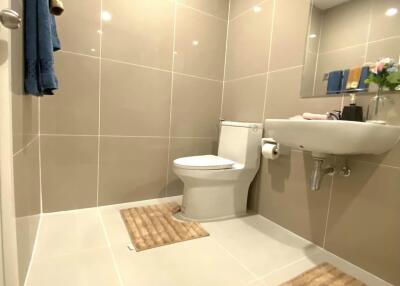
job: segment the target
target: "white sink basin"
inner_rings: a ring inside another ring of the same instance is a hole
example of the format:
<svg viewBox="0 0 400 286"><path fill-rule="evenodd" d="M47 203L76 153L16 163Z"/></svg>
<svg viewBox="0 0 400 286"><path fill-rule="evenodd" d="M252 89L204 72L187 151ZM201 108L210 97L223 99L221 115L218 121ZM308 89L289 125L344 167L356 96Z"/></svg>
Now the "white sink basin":
<svg viewBox="0 0 400 286"><path fill-rule="evenodd" d="M313 152L319 154L346 155L363 154L381 154L393 148L400 139L400 127L396 126L369 123L334 120L301 120L279 119L267 119L265 123L266 137L270 137L281 144Z"/></svg>

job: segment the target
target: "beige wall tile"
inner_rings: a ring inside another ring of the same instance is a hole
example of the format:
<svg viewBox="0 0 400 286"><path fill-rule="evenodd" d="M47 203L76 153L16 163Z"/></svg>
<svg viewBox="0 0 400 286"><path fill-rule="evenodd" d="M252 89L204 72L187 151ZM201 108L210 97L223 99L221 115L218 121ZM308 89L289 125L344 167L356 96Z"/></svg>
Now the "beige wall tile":
<svg viewBox="0 0 400 286"><path fill-rule="evenodd" d="M177 11L176 27L175 46L175 56L174 71L213 79L222 80L224 72L224 65L226 41L226 36L227 22L205 15L194 10L183 6L178 6Z"/></svg>
<svg viewBox="0 0 400 286"><path fill-rule="evenodd" d="M368 35L370 9L369 0L353 0L328 10L325 14L320 48L320 52L325 52L365 43L367 41Z"/></svg>
<svg viewBox="0 0 400 286"><path fill-rule="evenodd" d="M228 18L229 2L229 0L177 0L177 2L191 7L221 18L226 19Z"/></svg>
<svg viewBox="0 0 400 286"><path fill-rule="evenodd" d="M100 52L100 36L99 32L100 28L101 1L95 0L86 0L84 1L64 1L65 12L63 13L61 17L56 17L57 29L62 46L62 50L90 55L98 56Z"/></svg>
<svg viewBox="0 0 400 286"><path fill-rule="evenodd" d="M124 64L103 60L102 65L101 100L101 134L112 135L129 135L152 136L167 136L169 131L171 80L171 73L138 67L132 65Z"/></svg>
<svg viewBox="0 0 400 286"><path fill-rule="evenodd" d="M367 58L366 61L369 62L374 62L384 57L390 57L395 59L399 59L400 57L400 36L399 38L389 39L377 42L371 43L368 44Z"/></svg>
<svg viewBox="0 0 400 286"><path fill-rule="evenodd" d="M293 0L276 0L275 16L275 20L273 28L271 51L271 59L269 70L271 71L275 70L303 64L306 44L306 37L308 30L308 26L310 10L310 6L309 1L305 0L291 1Z"/></svg>
<svg viewBox="0 0 400 286"><path fill-rule="evenodd" d="M60 88L55 95L43 97L41 101L41 133L58 134L97 134L98 128L99 98L99 68L100 60L95 58L65 53L56 53L56 71L59 81Z"/></svg>
<svg viewBox="0 0 400 286"><path fill-rule="evenodd" d="M181 180L177 177L173 170L173 161L178 158L192 156L205 155L212 154L217 155L218 144L217 139L201 138L172 138L171 141L170 152L169 159L170 159L168 171L168 175L167 196L172 196L181 195L183 191L183 184Z"/></svg>
<svg viewBox="0 0 400 286"><path fill-rule="evenodd" d="M218 125L220 113L222 90L222 82L218 82L178 75L174 75L174 83L172 107L172 115L171 136L182 137L216 137L218 132Z"/></svg>
<svg viewBox="0 0 400 286"><path fill-rule="evenodd" d="M164 197L165 193L167 168L168 138L118 138L102 137L100 148L100 170L99 205L106 205Z"/></svg>
<svg viewBox="0 0 400 286"><path fill-rule="evenodd" d="M365 59L365 45L361 45L350 48L328 53L320 54L318 60L317 72L316 77L315 96L326 95L327 89L327 81L323 79L325 73L337 70L342 70L347 68L351 68L364 65Z"/></svg>
<svg viewBox="0 0 400 286"><path fill-rule="evenodd" d="M20 94L13 93L12 98L12 110L13 144L14 153L18 151L29 143L38 133L38 100L36 97Z"/></svg>
<svg viewBox="0 0 400 286"><path fill-rule="evenodd" d="M302 81L301 86L301 96L303 97L307 97L314 96L314 92L315 74L317 66L317 59L318 55L312 52L307 52L306 54L305 61L303 69Z"/></svg>
<svg viewBox="0 0 400 286"><path fill-rule="evenodd" d="M108 23L103 21L102 54L103 57L138 64L166 69L171 69L172 63L174 2L162 0L125 0L121 1L105 0L103 3L103 11L107 11L111 14L112 18Z"/></svg>
<svg viewBox="0 0 400 286"><path fill-rule="evenodd" d="M233 79L265 72L267 71L270 42L270 35L272 23L273 1L267 1L260 5L261 9L258 13L252 11L241 16L229 23L227 55L226 62L226 71L225 80Z"/></svg>
<svg viewBox="0 0 400 286"><path fill-rule="evenodd" d="M400 36L400 31L398 27L400 26L400 13L398 13L391 17L386 16L385 13L389 8L396 8L400 11L400 5L399 1L395 0L384 0L378 1L374 0L370 0L371 4L372 2L371 9L372 14L371 17L371 27L369 41L372 41L395 36Z"/></svg>
<svg viewBox="0 0 400 286"><path fill-rule="evenodd" d="M39 141L37 136L36 139L21 152L14 157L14 187L15 197L16 217L22 217L36 215L41 212L41 205L39 177L40 176L39 169Z"/></svg>
<svg viewBox="0 0 400 286"><path fill-rule="evenodd" d="M325 113L334 110L341 110L341 97L317 98L300 98L300 92L302 76L302 68L295 68L293 69L278 72L274 72L269 75L267 91L267 97L265 109L265 118L288 118L306 112Z"/></svg>
<svg viewBox="0 0 400 286"><path fill-rule="evenodd" d="M327 176L323 179L322 185L320 191L316 192L310 191L308 184L313 165L311 154L306 152L292 151L290 155L282 155L278 159L273 161L264 159L260 173L260 190L258 196L258 207L260 214L274 221L280 225L322 246L323 242L327 212L328 207L331 177Z"/></svg>
<svg viewBox="0 0 400 286"><path fill-rule="evenodd" d="M97 137L93 136L41 136L42 175L43 209L44 212L49 212L91 207L96 206L97 202Z"/></svg>
<svg viewBox="0 0 400 286"><path fill-rule="evenodd" d="M222 116L225 120L238 121L263 122L263 108L265 96L266 79L267 75L263 75L244 79L232 81L225 83L222 110Z"/></svg>
<svg viewBox="0 0 400 286"><path fill-rule="evenodd" d="M400 276L399 272L400 258L399 251L400 232L398 226L400 214L399 204L400 200L399 186L400 182L400 173L399 169L378 166L374 164L350 161L351 176L346 178L338 176L334 177L333 193L330 212L326 244L327 249L372 273L396 285L400 284Z"/></svg>
<svg viewBox="0 0 400 286"><path fill-rule="evenodd" d="M248 10L250 10L255 6L260 3L264 1L261 0L231 0L230 3L230 13L229 18L232 19L236 17L240 14ZM267 0L270 1L275 1L273 0Z"/></svg>

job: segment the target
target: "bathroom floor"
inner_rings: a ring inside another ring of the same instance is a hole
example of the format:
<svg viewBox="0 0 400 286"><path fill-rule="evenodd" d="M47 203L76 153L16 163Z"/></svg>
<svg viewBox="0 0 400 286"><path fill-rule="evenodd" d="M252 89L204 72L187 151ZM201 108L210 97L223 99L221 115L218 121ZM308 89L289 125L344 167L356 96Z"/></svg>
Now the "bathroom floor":
<svg viewBox="0 0 400 286"><path fill-rule="evenodd" d="M389 284L351 264L321 249L270 221L258 215L216 222L203 223L204 228L210 233L209 237L184 242L148 250L138 253L133 250L129 250L130 240L119 213L119 209L174 200L179 202L180 197L154 200L75 211L70 211L43 215L31 264L25 286L84 286L114 286L130 285L151 286L166 286L171 285L200 286L269 286L278 285L315 266L326 261L370 285L377 286Z"/></svg>

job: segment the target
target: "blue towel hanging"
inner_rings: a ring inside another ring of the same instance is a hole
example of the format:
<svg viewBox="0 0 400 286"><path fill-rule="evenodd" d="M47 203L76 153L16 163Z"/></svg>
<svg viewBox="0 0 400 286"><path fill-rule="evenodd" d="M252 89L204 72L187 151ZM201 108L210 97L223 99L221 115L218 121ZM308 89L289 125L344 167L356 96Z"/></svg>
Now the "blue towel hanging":
<svg viewBox="0 0 400 286"><path fill-rule="evenodd" d="M48 0L25 0L25 18L24 25L25 37L24 41L25 59L25 93L38 96L47 95L52 95L54 90L58 89L58 81L54 69L54 59L53 52L60 50L60 42L57 35L55 19L50 12Z"/></svg>
<svg viewBox="0 0 400 286"><path fill-rule="evenodd" d="M364 66L362 69L360 79L358 88L362 90L368 90L369 86L369 85L365 83L365 81L368 77L370 72L370 70L369 66Z"/></svg>

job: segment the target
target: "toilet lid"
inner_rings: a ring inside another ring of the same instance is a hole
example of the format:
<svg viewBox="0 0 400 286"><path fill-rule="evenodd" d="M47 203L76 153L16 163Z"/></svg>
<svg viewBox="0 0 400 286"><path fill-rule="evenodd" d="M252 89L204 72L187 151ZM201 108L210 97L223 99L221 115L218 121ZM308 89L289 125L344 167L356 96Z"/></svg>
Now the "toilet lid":
<svg viewBox="0 0 400 286"><path fill-rule="evenodd" d="M204 169L209 170L228 169L232 168L235 162L224 158L212 155L202 155L204 156L199 156L185 157L174 160L174 164L175 166L187 169Z"/></svg>

